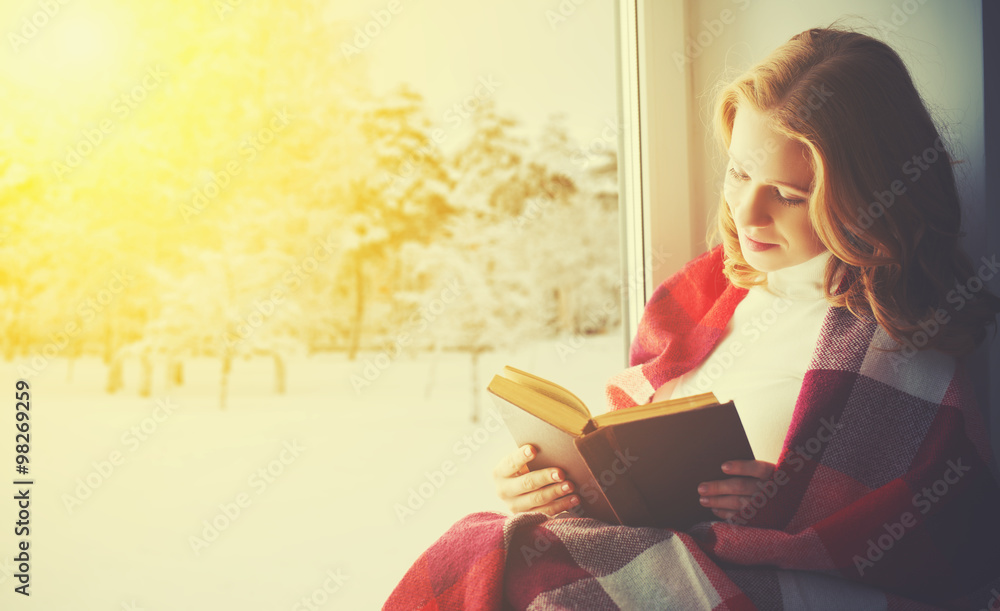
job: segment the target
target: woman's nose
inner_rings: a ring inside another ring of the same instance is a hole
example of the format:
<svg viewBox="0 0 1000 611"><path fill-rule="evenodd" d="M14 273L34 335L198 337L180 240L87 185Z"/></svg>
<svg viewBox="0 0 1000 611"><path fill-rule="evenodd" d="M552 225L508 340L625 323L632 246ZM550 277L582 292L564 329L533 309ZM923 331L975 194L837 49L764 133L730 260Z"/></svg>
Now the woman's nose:
<svg viewBox="0 0 1000 611"><path fill-rule="evenodd" d="M767 190L763 188L753 188L747 187L741 195L734 214L734 218L738 226L747 227L761 227L769 225L772 221L769 208L770 202L767 196Z"/></svg>

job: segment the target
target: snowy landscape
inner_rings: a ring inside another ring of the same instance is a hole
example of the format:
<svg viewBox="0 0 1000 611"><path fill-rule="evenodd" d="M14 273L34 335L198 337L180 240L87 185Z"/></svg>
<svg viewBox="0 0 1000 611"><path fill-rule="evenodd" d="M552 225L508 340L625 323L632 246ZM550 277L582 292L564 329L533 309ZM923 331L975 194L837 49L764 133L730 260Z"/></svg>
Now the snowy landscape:
<svg viewBox="0 0 1000 611"><path fill-rule="evenodd" d="M161 375L154 379L153 396L143 399L128 391L112 396L103 393L104 365L92 357L75 362L69 381L66 360L56 360L32 382L33 490L31 550L32 594L28 602L13 593L13 566L7 536L0 566L0 607L45 610L303 609L302 598L321 609L378 609L416 557L462 516L479 511L506 511L494 492L491 470L514 445L505 429L470 420L469 356L457 353L426 354L393 362L359 397L349 379L372 354L362 353L354 363L339 355L321 355L290 362L287 394L274 395L270 360L237 361L233 367L229 405L221 411L217 403L217 360L188 363L186 384L169 390ZM603 382L623 365L623 340L618 332L599 336L559 338L531 344L513 353L484 355L479 362L483 382L508 363L562 383L598 411L603 411ZM124 370L126 389L138 383L139 368L132 362ZM0 503L0 524L14 523L12 502ZM4 377L13 386L18 370L9 362ZM450 476L441 474L446 460L454 465Z"/></svg>
<svg viewBox="0 0 1000 611"><path fill-rule="evenodd" d="M458 0L411 4L376 0L134 3L108 0L74 3L50 15L32 0L0 6L0 22L17 25L18 42L0 68L0 80L12 94L0 97L0 255L0 382L10 391L1 456L5 477L31 478L28 532L13 534L19 489L7 478L0 512L0 609L150 611L184 609L377 609L419 554L465 514L505 509L495 495L491 469L514 444L490 416L486 385L508 363L560 383L601 411L605 380L625 364L621 293L635 282L621 277L617 90L612 3L588 3L553 22L534 0L513 0L486 8ZM30 419L16 421L16 381L30 383ZM16 593L22 540L30 573L29 598ZM14 443L14 425L30 426L30 443ZM27 461L28 472L16 474L15 460Z"/></svg>

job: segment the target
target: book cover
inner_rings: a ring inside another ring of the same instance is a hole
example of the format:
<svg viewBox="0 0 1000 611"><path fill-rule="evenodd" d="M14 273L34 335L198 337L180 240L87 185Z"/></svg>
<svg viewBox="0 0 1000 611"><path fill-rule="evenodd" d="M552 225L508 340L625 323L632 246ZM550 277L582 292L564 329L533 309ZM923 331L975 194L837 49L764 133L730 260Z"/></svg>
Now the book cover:
<svg viewBox="0 0 1000 611"><path fill-rule="evenodd" d="M532 471L555 466L563 469L583 502L572 513L614 524L663 527L683 530L699 522L718 519L710 510L699 504L698 483L727 478L720 465L727 460L754 458L734 402L718 403L711 393L645 405L591 417L583 404L567 390L544 379L507 367L488 385L516 445L531 444L537 449L537 457L528 464Z"/></svg>

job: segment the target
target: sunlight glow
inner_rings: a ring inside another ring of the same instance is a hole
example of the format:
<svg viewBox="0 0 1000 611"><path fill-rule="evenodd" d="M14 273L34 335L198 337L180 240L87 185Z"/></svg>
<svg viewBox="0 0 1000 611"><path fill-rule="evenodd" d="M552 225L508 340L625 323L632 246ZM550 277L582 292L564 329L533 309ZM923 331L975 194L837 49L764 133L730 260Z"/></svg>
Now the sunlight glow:
<svg viewBox="0 0 1000 611"><path fill-rule="evenodd" d="M15 74L19 81L38 89L63 88L63 93L70 94L77 93L84 89L102 86L121 69L124 33L108 13L67 11L63 14L55 15L40 27L31 39L24 38L23 49L19 54L21 61L16 63Z"/></svg>

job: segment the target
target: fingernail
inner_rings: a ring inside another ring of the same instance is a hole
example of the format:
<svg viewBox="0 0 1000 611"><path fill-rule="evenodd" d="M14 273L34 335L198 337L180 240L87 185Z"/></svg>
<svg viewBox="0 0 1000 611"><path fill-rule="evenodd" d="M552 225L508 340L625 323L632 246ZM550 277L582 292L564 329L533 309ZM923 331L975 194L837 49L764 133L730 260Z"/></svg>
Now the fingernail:
<svg viewBox="0 0 1000 611"><path fill-rule="evenodd" d="M562 479L561 473L557 471L556 471L552 473L552 477L554 481L561 481Z"/></svg>
<svg viewBox="0 0 1000 611"><path fill-rule="evenodd" d="M574 496L575 497L571 497L570 501L571 505L575 505L574 506L579 504L579 498Z"/></svg>
<svg viewBox="0 0 1000 611"><path fill-rule="evenodd" d="M532 455L532 449L529 447L525 448L524 448L523 452L526 457L531 457Z"/></svg>
<svg viewBox="0 0 1000 611"><path fill-rule="evenodd" d="M721 467L723 471L731 471L733 467L732 463L726 462L728 463L723 463L722 467Z"/></svg>
<svg viewBox="0 0 1000 611"><path fill-rule="evenodd" d="M706 505L709 503L709 499L705 498L706 497L701 497L699 500L702 505Z"/></svg>
<svg viewBox="0 0 1000 611"><path fill-rule="evenodd" d="M563 492L568 492L570 489L570 487L568 483L567 484L563 484L561 488Z"/></svg>
<svg viewBox="0 0 1000 611"><path fill-rule="evenodd" d="M704 484L702 484L698 486L698 493L701 494L706 494L708 491L708 486Z"/></svg>

